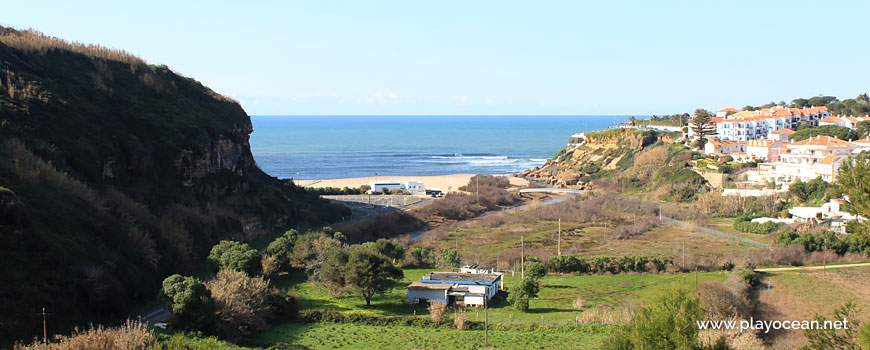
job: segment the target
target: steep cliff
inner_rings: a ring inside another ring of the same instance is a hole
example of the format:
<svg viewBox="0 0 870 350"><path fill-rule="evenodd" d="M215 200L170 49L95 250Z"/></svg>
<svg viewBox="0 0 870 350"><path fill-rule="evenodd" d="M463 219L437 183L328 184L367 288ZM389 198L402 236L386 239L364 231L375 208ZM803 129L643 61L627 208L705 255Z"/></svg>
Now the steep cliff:
<svg viewBox="0 0 870 350"><path fill-rule="evenodd" d="M674 144L677 134L655 132L632 129L614 129L587 133L570 138L569 144L543 166L523 172L516 175L533 181L553 186L583 189L602 187L606 190L622 191L626 190L650 192L661 190L660 197L670 197L680 200L692 195L702 187L705 180L688 168L688 161L692 159L692 152L683 146Z"/></svg>
<svg viewBox="0 0 870 350"><path fill-rule="evenodd" d="M66 42L39 34L0 27L0 258L0 340L30 336L41 326L40 307L48 308L54 325L62 326L123 316L133 301L154 298L163 277L171 272L194 270L211 246L220 239L250 240L264 234L302 224L330 222L348 213L346 208L334 206L296 186L269 176L258 169L250 150L251 121L239 104L208 89L193 79L179 76L164 66L153 66L124 52Z"/></svg>

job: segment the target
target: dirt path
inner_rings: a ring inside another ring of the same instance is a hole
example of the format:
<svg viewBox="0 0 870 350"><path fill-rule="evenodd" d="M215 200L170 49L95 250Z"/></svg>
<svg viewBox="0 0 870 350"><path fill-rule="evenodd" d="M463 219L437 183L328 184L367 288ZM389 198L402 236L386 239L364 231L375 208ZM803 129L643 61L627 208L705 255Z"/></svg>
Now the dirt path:
<svg viewBox="0 0 870 350"><path fill-rule="evenodd" d="M765 268L755 269L756 272L767 272L790 271L805 270L809 271L813 270L834 269L855 267L870 266L870 263L860 263L856 264L844 264L821 266L815 266L793 267L769 268Z"/></svg>

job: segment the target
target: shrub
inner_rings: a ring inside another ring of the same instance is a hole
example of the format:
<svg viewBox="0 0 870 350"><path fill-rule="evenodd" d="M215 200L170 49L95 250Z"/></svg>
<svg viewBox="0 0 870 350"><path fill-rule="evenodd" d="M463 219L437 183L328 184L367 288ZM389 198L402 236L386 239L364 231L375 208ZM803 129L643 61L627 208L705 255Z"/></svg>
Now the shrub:
<svg viewBox="0 0 870 350"><path fill-rule="evenodd" d="M434 254L432 250L427 248L417 247L408 251L407 255L405 259L405 266L410 267L431 267L434 263Z"/></svg>
<svg viewBox="0 0 870 350"><path fill-rule="evenodd" d="M249 335L254 332L264 330L267 325L267 318L271 316L271 307L269 303L270 292L268 282L261 277L251 277L244 272L225 269L218 272L215 278L207 282L206 284L215 302L217 317L230 331L238 335Z"/></svg>
<svg viewBox="0 0 870 350"><path fill-rule="evenodd" d="M458 330L464 330L468 329L468 323L466 317L466 313L464 308L457 308L454 314L454 324Z"/></svg>
<svg viewBox="0 0 870 350"><path fill-rule="evenodd" d="M268 255L263 255L261 259L261 267L264 277L270 278L276 276L280 268L277 260L274 256Z"/></svg>
<svg viewBox="0 0 870 350"><path fill-rule="evenodd" d="M249 274L255 274L259 272L261 266L259 253L247 244L231 241L224 240L213 247L208 257L208 261L212 264L214 268L221 269L227 269L245 272Z"/></svg>
<svg viewBox="0 0 870 350"><path fill-rule="evenodd" d="M447 305L444 303L434 302L430 302L428 308L432 321L436 324L442 324L445 318L447 311Z"/></svg>
<svg viewBox="0 0 870 350"><path fill-rule="evenodd" d="M546 276L547 272L544 266L541 262L537 261L532 261L527 264L525 271L526 277L534 279L540 279Z"/></svg>
<svg viewBox="0 0 870 350"><path fill-rule="evenodd" d="M182 330L196 330L212 334L217 333L219 328L214 315L216 307L210 292L201 281L193 277L186 277L176 274L166 278L162 284L162 293L168 305L168 309L172 314L169 323L172 328Z"/></svg>
<svg viewBox="0 0 870 350"><path fill-rule="evenodd" d="M578 310L582 310L585 306L585 300L581 297L579 297L575 299L572 305L574 309Z"/></svg>
<svg viewBox="0 0 870 350"><path fill-rule="evenodd" d="M129 321L117 328L92 327L86 331L76 331L68 336L57 336L55 341L46 344L38 341L28 345L15 344L14 350L156 350L160 348L156 338L147 329L147 325L141 323Z"/></svg>

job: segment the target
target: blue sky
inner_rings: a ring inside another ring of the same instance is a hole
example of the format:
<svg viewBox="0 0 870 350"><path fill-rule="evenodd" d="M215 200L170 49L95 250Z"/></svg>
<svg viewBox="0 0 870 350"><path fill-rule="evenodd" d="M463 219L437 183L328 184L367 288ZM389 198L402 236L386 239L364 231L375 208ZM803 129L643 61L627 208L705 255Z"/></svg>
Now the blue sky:
<svg viewBox="0 0 870 350"><path fill-rule="evenodd" d="M0 24L21 28L31 27L53 36L127 50L155 64L164 64L240 101L248 114L660 114L686 112L698 107L715 109L825 94L848 98L870 89L866 18L870 10L870 1L635 1L562 1L273 1L30 1L5 2L0 13Z"/></svg>

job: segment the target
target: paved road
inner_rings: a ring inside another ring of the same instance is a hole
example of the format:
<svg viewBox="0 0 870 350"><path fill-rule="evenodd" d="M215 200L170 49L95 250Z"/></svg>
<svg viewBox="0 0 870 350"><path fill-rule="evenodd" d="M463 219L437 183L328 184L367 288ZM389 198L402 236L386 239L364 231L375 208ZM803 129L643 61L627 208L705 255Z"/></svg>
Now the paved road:
<svg viewBox="0 0 870 350"><path fill-rule="evenodd" d="M807 271L820 270L833 269L846 268L859 267L870 266L870 263L859 263L855 264L842 264L822 266L814 266L792 267L768 268L762 268L753 270L759 272L768 272L791 271L796 271L803 270Z"/></svg>

